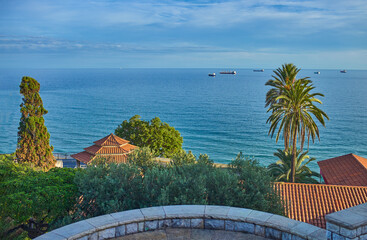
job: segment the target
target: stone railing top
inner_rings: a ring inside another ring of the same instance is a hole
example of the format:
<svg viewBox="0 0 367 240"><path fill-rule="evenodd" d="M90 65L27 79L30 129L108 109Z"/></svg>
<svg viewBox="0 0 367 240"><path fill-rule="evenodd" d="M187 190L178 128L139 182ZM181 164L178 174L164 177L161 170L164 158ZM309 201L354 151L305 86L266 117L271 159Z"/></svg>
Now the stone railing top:
<svg viewBox="0 0 367 240"><path fill-rule="evenodd" d="M325 220L329 223L330 223L344 227L348 229L355 229L367 225L367 203L365 203L356 206L326 215Z"/></svg>
<svg viewBox="0 0 367 240"><path fill-rule="evenodd" d="M201 219L204 221L222 221L223 223L238 222L244 222L248 223L254 227L258 226L263 229L273 229L285 234L297 236L304 239L326 239L326 230L317 227L306 223L290 219L282 216L254 210L242 208L224 206L204 205L172 205L170 206L164 206L154 207L132 210L109 214L88 219L59 228L36 238L37 240L52 239L79 239L97 232L107 231L110 229L134 223L148 223L154 221L159 221L167 219ZM230 230L230 228L227 229L225 224L221 230ZM202 228L207 228L205 223Z"/></svg>

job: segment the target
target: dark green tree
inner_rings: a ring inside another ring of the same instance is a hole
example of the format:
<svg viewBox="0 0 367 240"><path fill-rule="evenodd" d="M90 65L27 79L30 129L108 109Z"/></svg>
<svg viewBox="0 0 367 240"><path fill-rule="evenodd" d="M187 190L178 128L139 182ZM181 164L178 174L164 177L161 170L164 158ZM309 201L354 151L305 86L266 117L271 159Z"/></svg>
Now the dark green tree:
<svg viewBox="0 0 367 240"><path fill-rule="evenodd" d="M16 157L19 163L28 162L34 164L34 165L43 169L48 169L54 167L56 161L52 153L54 147L50 145L50 135L44 123L43 115L47 114L47 110L43 106L42 100L39 94L40 84L35 79L28 77L23 77L20 86L20 92L23 96L23 103L20 105L21 109L21 117L18 132L18 141L16 153Z"/></svg>
<svg viewBox="0 0 367 240"><path fill-rule="evenodd" d="M29 166L31 164L18 164L11 160L0 160L0 214L3 218L12 220L13 230L21 229L28 232L28 235L33 238L46 232L50 225L66 216L72 211L78 197L77 188L74 182L75 173L80 169L60 168L54 168L46 172L35 169Z"/></svg>
<svg viewBox="0 0 367 240"><path fill-rule="evenodd" d="M279 160L275 163L269 164L268 169L270 174L274 179L274 181L278 181L291 182L291 177L292 157L292 153L290 149L288 151L277 149L277 152L274 153L274 156L278 157ZM320 182L316 179L321 177L319 173L311 170L307 165L311 162L315 161L315 158L311 158L307 155L308 151L302 153L299 149L297 152L295 166L295 182L300 183L311 183L316 184Z"/></svg>
<svg viewBox="0 0 367 240"><path fill-rule="evenodd" d="M161 121L158 117L153 118L152 120L148 121L141 120L141 117L138 115L134 115L129 121L125 120L115 129L115 134L120 137L129 140L131 144L136 145L140 147L148 147L158 155L158 156L169 157L176 153L180 152L182 148L183 139L178 131L173 127L169 126L169 124Z"/></svg>

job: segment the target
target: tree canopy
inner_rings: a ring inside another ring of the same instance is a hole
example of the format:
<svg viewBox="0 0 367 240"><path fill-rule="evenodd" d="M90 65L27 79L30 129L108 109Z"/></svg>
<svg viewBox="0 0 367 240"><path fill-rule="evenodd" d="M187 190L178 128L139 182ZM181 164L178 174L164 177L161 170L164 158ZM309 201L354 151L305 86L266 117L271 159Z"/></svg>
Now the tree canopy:
<svg viewBox="0 0 367 240"><path fill-rule="evenodd" d="M23 101L20 106L21 117L18 132L18 142L16 152L17 161L21 163L28 162L44 169L53 168L56 162L52 152L54 146L50 146L50 135L45 125L43 115L47 114L47 110L43 106L42 100L39 94L40 84L34 79L30 77L23 77L20 86L20 92L23 96Z"/></svg>
<svg viewBox="0 0 367 240"><path fill-rule="evenodd" d="M162 122L157 116L149 121L140 120L142 118L138 115L134 115L129 121L125 120L116 128L115 133L118 136L131 142L131 144L136 145L140 147L148 147L159 156L169 157L178 152L182 149L183 140L179 132L173 127L171 127L168 123Z"/></svg>
<svg viewBox="0 0 367 240"><path fill-rule="evenodd" d="M285 151L285 150L278 149L274 154L279 160L275 163L270 164L268 167L269 173L273 176L274 181L278 181L291 182L291 176L292 154L290 150ZM311 158L307 155L308 151L302 153L299 149L297 152L295 167L295 182L300 183L311 183L315 184L320 182L316 179L321 177L319 173L311 170L307 165L311 162L315 161L315 158Z"/></svg>

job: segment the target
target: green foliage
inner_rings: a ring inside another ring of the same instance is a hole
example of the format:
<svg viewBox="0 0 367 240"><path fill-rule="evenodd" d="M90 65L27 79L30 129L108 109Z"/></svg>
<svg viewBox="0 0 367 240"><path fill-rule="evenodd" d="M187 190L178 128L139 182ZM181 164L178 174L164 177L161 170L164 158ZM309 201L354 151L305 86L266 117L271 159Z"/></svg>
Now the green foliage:
<svg viewBox="0 0 367 240"><path fill-rule="evenodd" d="M177 165L173 164L165 167L155 164L145 169L144 175L141 174L141 167L131 163L125 164L113 164L89 165L85 170L78 173L75 180L83 199L72 217L74 221L87 217L91 217L114 212L153 206L183 204L196 204L223 205L250 208L279 214L283 214L282 204L272 188L271 179L268 175L266 168L261 167L256 160L240 159L228 169L221 169L214 166L207 155L201 155L198 159L191 163Z"/></svg>
<svg viewBox="0 0 367 240"><path fill-rule="evenodd" d="M77 188L74 183L75 169L68 169L54 168L47 172L38 171L25 164L18 164L8 160L2 160L0 163L0 215L6 217L13 219L15 224L21 225L23 229L29 232L30 236L36 236L46 231L50 223L67 216L74 206L77 195ZM31 221L35 224L35 229L29 227Z"/></svg>
<svg viewBox="0 0 367 240"><path fill-rule="evenodd" d="M139 115L134 115L129 121L125 120L115 129L115 134L120 137L129 140L131 144L136 145L140 147L148 147L160 156L168 157L180 151L182 147L183 140L180 134L175 128L170 126L166 123L161 121L157 116L150 121L141 120Z"/></svg>
<svg viewBox="0 0 367 240"><path fill-rule="evenodd" d="M78 205L78 210L74 216L74 219L78 220L85 217L86 218L129 209L139 208L143 206L142 177L140 169L136 166L128 164L116 164L112 163L110 164L90 165L85 169L76 175L75 180L81 196L84 196Z"/></svg>
<svg viewBox="0 0 367 240"><path fill-rule="evenodd" d="M157 157L155 153L148 147L143 147L134 151L128 155L128 162L137 166L143 170L144 173L147 168L150 168L157 163L153 159Z"/></svg>
<svg viewBox="0 0 367 240"><path fill-rule="evenodd" d="M279 149L274 154L279 160L275 163L270 164L268 167L269 172L273 177L275 181L280 181L289 182L291 181L290 177L292 158L292 153L290 150L286 151ZM297 151L295 167L296 171L295 172L295 182L300 183L311 183L315 184L320 182L315 178L320 178L320 174L316 172L310 170L307 166L309 163L316 160L315 158L311 158L307 155L308 151L301 153L301 150Z"/></svg>
<svg viewBox="0 0 367 240"><path fill-rule="evenodd" d="M310 93L316 88L312 85L312 81L307 78L296 79L296 76L299 71L293 64L285 64L283 68L273 72L280 78L273 76L274 80L270 80L265 84L274 87L268 91L266 98L266 106L269 106L267 112L272 112L267 121L270 125L269 134L273 137L274 133L276 136L276 143L282 133L286 152L292 146L292 154L291 181L295 182L295 166L297 150L297 141L299 141L301 150L302 151L306 139L314 141L316 137L319 139L319 129L313 117L314 117L325 127L325 122L324 118L329 119L325 112L318 108L315 103L323 104L317 97L320 96L324 96L320 93Z"/></svg>
<svg viewBox="0 0 367 240"><path fill-rule="evenodd" d="M20 105L21 109L21 117L18 132L18 143L16 153L17 160L21 163L27 162L32 163L36 166L45 169L51 168L55 166L56 161L52 154L53 148L49 142L50 136L44 123L43 115L47 114L47 110L43 106L42 100L39 94L40 84L35 79L28 77L23 77L20 87L20 92L23 96L23 103Z"/></svg>
<svg viewBox="0 0 367 240"><path fill-rule="evenodd" d="M180 151L174 154L171 158L172 161L171 162L172 165L179 166L190 164L192 164L196 163L196 158L195 156L191 151L187 152L184 150L180 150Z"/></svg>
<svg viewBox="0 0 367 240"><path fill-rule="evenodd" d="M4 217L0 216L0 239L5 240L20 240L29 239L28 237L27 239L27 234L21 228L17 228L14 224L14 220L8 217Z"/></svg>

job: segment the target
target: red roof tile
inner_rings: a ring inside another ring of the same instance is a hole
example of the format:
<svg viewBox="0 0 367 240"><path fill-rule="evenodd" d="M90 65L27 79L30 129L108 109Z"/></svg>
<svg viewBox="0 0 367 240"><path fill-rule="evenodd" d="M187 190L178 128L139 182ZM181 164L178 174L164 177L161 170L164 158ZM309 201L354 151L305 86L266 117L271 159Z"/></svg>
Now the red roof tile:
<svg viewBox="0 0 367 240"><path fill-rule="evenodd" d="M72 155L71 156L71 157L79 161L84 163L88 163L94 156L94 155L89 153L85 151Z"/></svg>
<svg viewBox="0 0 367 240"><path fill-rule="evenodd" d="M275 187L278 193L286 205L286 214L289 218L308 223L322 228L326 228L325 215L367 202L367 187L345 186L336 185L314 184L290 183L275 183Z"/></svg>
<svg viewBox="0 0 367 240"><path fill-rule="evenodd" d="M326 184L340 185L359 186L367 186L367 159L353 154L349 154L337 157L317 162L320 168L320 172Z"/></svg>
<svg viewBox="0 0 367 240"><path fill-rule="evenodd" d="M94 142L96 145L101 146L111 146L122 145L130 142L117 136L111 133L111 134L101 139Z"/></svg>
<svg viewBox="0 0 367 240"><path fill-rule="evenodd" d="M111 134L93 143L97 144L86 148L83 152L72 155L73 158L84 163L87 163L96 157L101 157L106 158L112 162L125 163L127 159L127 154L138 147L128 143L130 142L118 137L113 134Z"/></svg>

